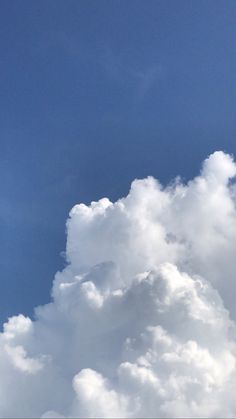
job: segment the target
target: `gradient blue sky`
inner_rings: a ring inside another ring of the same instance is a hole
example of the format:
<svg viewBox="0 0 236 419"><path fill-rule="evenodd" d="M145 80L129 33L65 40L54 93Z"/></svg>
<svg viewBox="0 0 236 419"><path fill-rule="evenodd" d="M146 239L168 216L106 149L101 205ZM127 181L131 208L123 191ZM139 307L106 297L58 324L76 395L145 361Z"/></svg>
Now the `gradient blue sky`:
<svg viewBox="0 0 236 419"><path fill-rule="evenodd" d="M236 1L196 1L83 0L42 0L38 2L30 0L0 0L0 65L1 193L0 214L1 236L1 266L0 319L5 320L7 316L21 312L31 314L34 306L49 301L51 284L54 274L65 263L59 253L65 249L65 222L71 207L78 202L88 202L104 196L115 199L126 194L133 179L153 175L165 183L178 174L187 179L196 174L203 158L215 149L221 149L236 154Z"/></svg>

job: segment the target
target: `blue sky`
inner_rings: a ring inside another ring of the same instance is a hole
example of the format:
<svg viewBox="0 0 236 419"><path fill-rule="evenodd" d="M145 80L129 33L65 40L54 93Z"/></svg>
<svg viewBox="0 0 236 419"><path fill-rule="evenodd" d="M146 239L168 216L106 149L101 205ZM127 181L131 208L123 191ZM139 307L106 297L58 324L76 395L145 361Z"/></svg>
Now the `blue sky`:
<svg viewBox="0 0 236 419"><path fill-rule="evenodd" d="M65 248L65 222L71 207L78 202L89 202L104 196L115 199L126 194L133 179L153 175L165 183L178 174L187 179L196 174L200 163L208 154L217 149L236 154L236 75L236 1L128 1L87 1L55 0L35 2L30 1L2 0L0 18L0 64L1 194L0 214L1 232L1 269L0 318L5 320L7 316L20 312L31 314L34 306L49 301L51 285L55 272L63 267L64 262L60 254Z"/></svg>

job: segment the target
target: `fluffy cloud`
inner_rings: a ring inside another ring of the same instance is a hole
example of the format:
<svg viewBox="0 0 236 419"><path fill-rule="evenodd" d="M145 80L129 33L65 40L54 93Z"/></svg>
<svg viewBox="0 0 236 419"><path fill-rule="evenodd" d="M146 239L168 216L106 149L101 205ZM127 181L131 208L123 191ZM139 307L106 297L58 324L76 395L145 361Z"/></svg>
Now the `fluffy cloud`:
<svg viewBox="0 0 236 419"><path fill-rule="evenodd" d="M232 157L217 151L204 161L200 175L184 185L179 178L165 188L153 177L133 182L128 196L112 203L106 197L88 206L81 204L74 207L67 222L66 269L56 274L52 290L52 303L36 308L34 321L22 315L12 317L4 324L0 339L0 417L93 417L231 417L236 415L236 403L234 395L236 387L236 307L234 303L235 282L236 226L236 192L233 179L236 174L236 166Z"/></svg>

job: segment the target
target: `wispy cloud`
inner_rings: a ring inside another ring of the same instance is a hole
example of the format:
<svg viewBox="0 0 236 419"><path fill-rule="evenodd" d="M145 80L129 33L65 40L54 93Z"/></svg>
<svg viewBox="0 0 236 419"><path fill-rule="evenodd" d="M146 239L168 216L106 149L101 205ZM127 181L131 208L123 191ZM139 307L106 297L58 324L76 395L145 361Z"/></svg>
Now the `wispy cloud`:
<svg viewBox="0 0 236 419"><path fill-rule="evenodd" d="M106 48L102 49L100 55L100 63L106 73L113 81L122 85L128 83L134 88L128 90L133 91L133 98L135 102L141 103L151 92L153 88L157 87L163 75L163 68L162 63L158 62L154 64L152 63L149 65L136 65L129 58L128 53L123 51L120 55L114 53L111 47L106 46Z"/></svg>

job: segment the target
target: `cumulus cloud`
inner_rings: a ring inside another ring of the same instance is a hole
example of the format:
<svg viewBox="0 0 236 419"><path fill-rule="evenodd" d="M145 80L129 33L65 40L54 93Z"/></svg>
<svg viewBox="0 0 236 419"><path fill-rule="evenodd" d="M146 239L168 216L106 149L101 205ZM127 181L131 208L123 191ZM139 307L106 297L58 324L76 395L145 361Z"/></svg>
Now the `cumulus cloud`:
<svg viewBox="0 0 236 419"><path fill-rule="evenodd" d="M87 206L81 203L72 209L67 223L66 268L55 276L52 291L52 303L35 308L35 320L21 315L12 317L4 324L0 339L0 417L41 417L45 418L88 417L231 417L236 415L236 404L234 395L236 388L236 307L234 303L235 282L236 226L236 197L234 181L236 166L231 156L221 152L216 152L204 161L200 175L185 184L178 178L165 188L153 177L133 182L128 196L114 203L104 198Z"/></svg>

